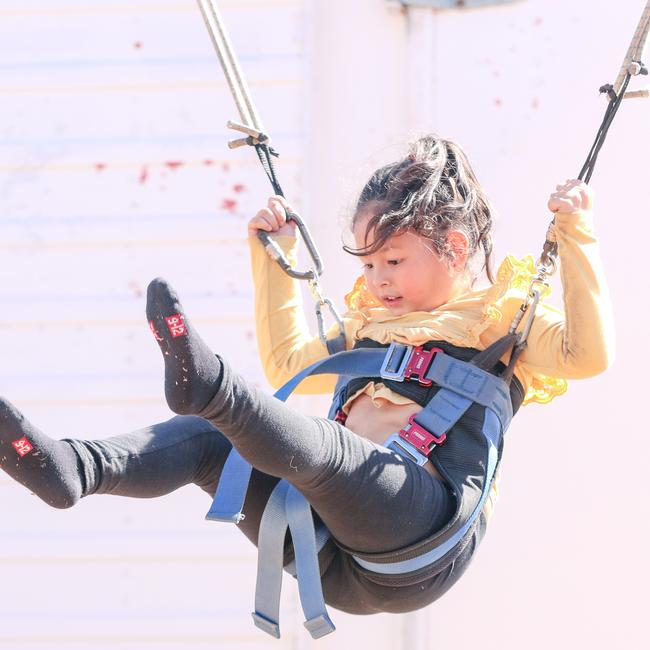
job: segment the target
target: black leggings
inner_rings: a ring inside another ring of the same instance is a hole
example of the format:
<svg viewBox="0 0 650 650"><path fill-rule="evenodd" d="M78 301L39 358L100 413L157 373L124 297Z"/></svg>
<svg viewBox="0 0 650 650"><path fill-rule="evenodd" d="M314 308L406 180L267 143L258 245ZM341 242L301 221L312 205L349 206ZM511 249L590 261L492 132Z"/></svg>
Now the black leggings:
<svg viewBox="0 0 650 650"><path fill-rule="evenodd" d="M337 422L306 416L252 386L232 371L225 362L219 391L200 416L182 416L132 433L98 441L68 440L80 457L86 494L99 493L145 498L163 495L192 482L212 496L232 444L254 468L244 507L245 518L238 526L252 542L256 544L260 519L269 496L280 477L299 488L340 545L362 553L389 552L422 540L443 526L453 514L455 502L446 485L420 467L385 448L360 437ZM407 611L426 605L454 584L473 553L483 528L479 525L476 537L450 567L425 583L398 588L379 585L340 546L330 545L321 562L325 598L329 604L352 613L371 613L379 611Z"/></svg>

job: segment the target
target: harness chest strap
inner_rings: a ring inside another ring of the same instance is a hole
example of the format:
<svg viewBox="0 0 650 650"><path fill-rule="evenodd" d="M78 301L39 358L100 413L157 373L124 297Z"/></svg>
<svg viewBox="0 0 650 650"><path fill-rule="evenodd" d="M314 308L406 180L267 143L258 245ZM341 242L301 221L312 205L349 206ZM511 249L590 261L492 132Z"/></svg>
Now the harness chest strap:
<svg viewBox="0 0 650 650"><path fill-rule="evenodd" d="M439 353L427 360L428 369L418 375L418 381L434 382L442 387L433 398L409 423L400 433L390 437L386 445L410 460L423 464L431 450L475 401L486 407L486 415L482 433L489 448L485 480L481 497L471 516L461 527L430 551L412 559L389 563L372 562L353 556L359 565L374 572L394 575L422 569L442 558L459 543L471 528L487 497L498 459L499 440L512 415L508 387L500 379L467 363ZM301 601L306 618L305 625L315 639L334 630L325 607L318 569L318 553L330 536L322 526L315 533L309 503L299 492L285 481L280 481L270 498L261 521L258 548L258 578L256 590L256 610L253 616L256 626L279 638L279 603L282 575L282 560L287 524L292 531L296 561L285 568L292 573L295 564ZM347 377L374 376L400 381L414 355L413 347L392 343L388 351L364 349L340 353L310 366L281 388L275 396L284 401L302 380L312 374L337 373ZM243 517L242 508L251 471L250 465L233 449L224 467L213 505L205 518L238 523ZM432 437L422 445L416 434L422 432Z"/></svg>

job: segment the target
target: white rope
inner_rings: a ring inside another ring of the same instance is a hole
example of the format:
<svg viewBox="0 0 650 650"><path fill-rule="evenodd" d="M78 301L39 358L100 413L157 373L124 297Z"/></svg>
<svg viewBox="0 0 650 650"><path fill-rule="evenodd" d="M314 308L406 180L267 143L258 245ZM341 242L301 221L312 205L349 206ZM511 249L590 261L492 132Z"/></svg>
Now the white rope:
<svg viewBox="0 0 650 650"><path fill-rule="evenodd" d="M648 0L638 25L631 42L617 78L613 86L616 94L618 94L628 73L634 74L631 69L632 63L641 61L650 29L650 0ZM648 96L636 94L634 90L624 96L629 97Z"/></svg>
<svg viewBox="0 0 650 650"><path fill-rule="evenodd" d="M252 128L259 132L264 132L261 120L252 101L249 89L240 68L219 11L214 0L197 0L199 6L225 75L241 118L244 125Z"/></svg>

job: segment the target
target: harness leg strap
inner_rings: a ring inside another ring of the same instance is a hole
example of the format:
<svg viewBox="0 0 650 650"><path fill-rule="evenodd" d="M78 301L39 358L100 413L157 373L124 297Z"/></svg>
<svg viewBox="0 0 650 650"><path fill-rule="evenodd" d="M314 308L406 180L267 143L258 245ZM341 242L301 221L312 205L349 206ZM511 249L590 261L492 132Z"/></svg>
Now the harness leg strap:
<svg viewBox="0 0 650 650"><path fill-rule="evenodd" d="M280 481L276 486L270 496L261 519L258 540L258 555L257 576L255 596L255 610L252 615L255 625L275 638L280 638L279 617L280 598L282 582L284 542L288 526L288 522L285 508L286 496L290 485L284 481Z"/></svg>
<svg viewBox="0 0 650 650"><path fill-rule="evenodd" d="M225 462L212 505L205 518L212 521L231 522L237 524L244 519L243 507L252 471L252 466L242 458L235 448L232 448Z"/></svg>
<svg viewBox="0 0 650 650"><path fill-rule="evenodd" d="M300 599L306 619L304 625L314 639L320 638L334 631L335 627L328 615L324 600L318 561L318 551L313 519L310 505L303 495L291 485L288 489L286 501L286 514L290 526L294 548Z"/></svg>

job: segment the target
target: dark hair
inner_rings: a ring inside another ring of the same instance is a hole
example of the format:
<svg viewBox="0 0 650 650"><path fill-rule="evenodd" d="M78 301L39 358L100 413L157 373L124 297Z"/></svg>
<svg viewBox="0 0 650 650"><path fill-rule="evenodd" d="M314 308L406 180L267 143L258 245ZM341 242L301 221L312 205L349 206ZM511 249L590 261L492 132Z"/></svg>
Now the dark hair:
<svg viewBox="0 0 650 650"><path fill-rule="evenodd" d="M428 134L411 144L407 157L378 169L365 185L358 200L352 223L352 228L365 209L372 208L372 215L368 222L365 235L367 241L372 232L373 243L360 249L343 246L346 252L358 256L372 254L379 250L390 237L410 230L431 240L435 251L444 259L453 260L453 251L447 242L447 234L452 230L460 230L468 236L470 261L481 248L483 252L483 264L474 275L485 269L490 282L494 282L491 266L492 240L492 210L463 150L454 142Z"/></svg>

